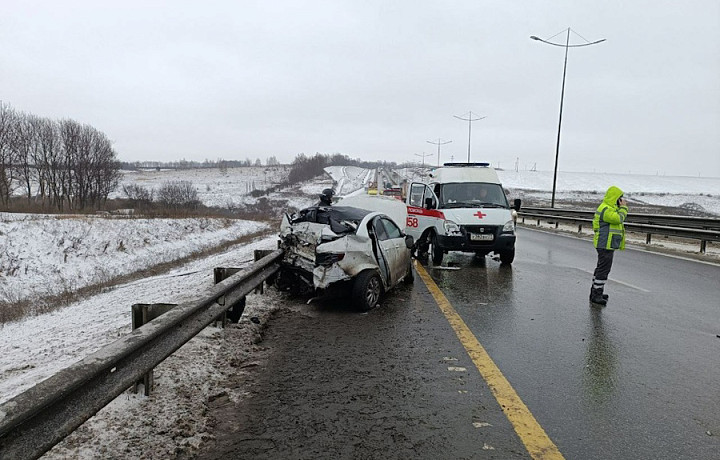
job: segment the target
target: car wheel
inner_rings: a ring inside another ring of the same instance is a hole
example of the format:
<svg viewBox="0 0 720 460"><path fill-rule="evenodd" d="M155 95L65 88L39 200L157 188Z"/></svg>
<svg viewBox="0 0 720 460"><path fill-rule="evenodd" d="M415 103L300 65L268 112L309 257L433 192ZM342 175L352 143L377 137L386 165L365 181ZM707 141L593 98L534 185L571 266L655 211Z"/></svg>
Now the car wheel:
<svg viewBox="0 0 720 460"><path fill-rule="evenodd" d="M411 258L408 263L408 268L407 273L403 280L405 284L413 284L414 282L414 272L412 260Z"/></svg>
<svg viewBox="0 0 720 460"><path fill-rule="evenodd" d="M505 251L500 252L500 255L499 253L501 264L511 264L514 260L515 254L515 250L513 247L513 249Z"/></svg>
<svg viewBox="0 0 720 460"><path fill-rule="evenodd" d="M431 238L432 252L432 260L434 265L441 265L444 254L443 250L439 246L437 242L437 235L433 234Z"/></svg>
<svg viewBox="0 0 720 460"><path fill-rule="evenodd" d="M366 270L359 274L354 283L352 291L352 296L355 303L361 311L367 311L377 306L383 290L382 281L378 273L372 270Z"/></svg>

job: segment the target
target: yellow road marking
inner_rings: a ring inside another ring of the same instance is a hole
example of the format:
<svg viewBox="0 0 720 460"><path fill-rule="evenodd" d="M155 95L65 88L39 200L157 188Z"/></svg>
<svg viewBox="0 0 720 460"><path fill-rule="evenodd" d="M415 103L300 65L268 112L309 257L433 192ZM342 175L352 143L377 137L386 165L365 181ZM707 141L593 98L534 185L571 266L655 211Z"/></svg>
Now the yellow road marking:
<svg viewBox="0 0 720 460"><path fill-rule="evenodd" d="M471 359L490 388L503 411L533 459L542 460L565 459L557 447L548 436L499 369L439 288L421 265L416 262L415 266L417 271L466 350Z"/></svg>

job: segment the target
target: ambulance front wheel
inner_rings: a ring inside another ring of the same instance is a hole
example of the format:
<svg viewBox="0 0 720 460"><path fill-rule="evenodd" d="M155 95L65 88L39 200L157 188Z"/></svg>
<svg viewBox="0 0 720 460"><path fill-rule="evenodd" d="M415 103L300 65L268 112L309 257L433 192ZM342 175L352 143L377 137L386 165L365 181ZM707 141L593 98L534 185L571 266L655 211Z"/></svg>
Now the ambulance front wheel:
<svg viewBox="0 0 720 460"><path fill-rule="evenodd" d="M514 248L500 252L499 256L500 258L501 264L510 264L514 261L515 253L515 248Z"/></svg>
<svg viewBox="0 0 720 460"><path fill-rule="evenodd" d="M431 239L431 248L432 260L434 265L441 265L444 254L444 250L438 245L438 239L436 234L432 234Z"/></svg>

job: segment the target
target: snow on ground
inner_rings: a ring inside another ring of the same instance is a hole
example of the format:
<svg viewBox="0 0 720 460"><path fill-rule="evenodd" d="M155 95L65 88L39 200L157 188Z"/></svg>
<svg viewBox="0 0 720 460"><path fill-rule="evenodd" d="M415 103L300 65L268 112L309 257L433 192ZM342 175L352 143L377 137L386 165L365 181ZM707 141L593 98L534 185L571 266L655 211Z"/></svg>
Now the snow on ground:
<svg viewBox="0 0 720 460"><path fill-rule="evenodd" d="M0 213L0 281L0 302L17 302L43 295L53 295L100 283L162 263L168 262L266 228L266 224L252 221L208 218L168 219L119 218L96 216L36 215Z"/></svg>
<svg viewBox="0 0 720 460"><path fill-rule="evenodd" d="M353 166L331 166L324 169L337 183L335 187L336 195L343 196L362 188L367 184L370 170Z"/></svg>
<svg viewBox="0 0 720 460"><path fill-rule="evenodd" d="M556 199L575 201L601 201L605 192L610 185L615 185L623 190L630 203L637 202L661 206L674 207L694 203L713 214L720 215L720 178L704 177L644 175L636 174L580 173L558 172L556 189ZM502 185L512 191L524 191L517 196L541 198L549 200L553 179L553 171L511 171L503 170L498 172Z"/></svg>
<svg viewBox="0 0 720 460"><path fill-rule="evenodd" d="M254 190L265 190L272 186L287 180L290 169L287 165L281 166L267 166L228 168L224 170L216 168L169 170L152 170L124 171L120 186L109 198L123 198L122 185L136 184L149 189L158 190L164 183L174 181L187 181L192 182L198 192L198 197L203 204L210 207L231 208L253 200L247 195Z"/></svg>

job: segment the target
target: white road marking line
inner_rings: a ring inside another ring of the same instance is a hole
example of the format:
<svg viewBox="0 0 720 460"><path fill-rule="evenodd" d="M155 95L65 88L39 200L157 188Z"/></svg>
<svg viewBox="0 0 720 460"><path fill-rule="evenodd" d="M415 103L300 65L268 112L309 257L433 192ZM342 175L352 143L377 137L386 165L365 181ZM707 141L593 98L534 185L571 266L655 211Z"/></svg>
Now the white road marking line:
<svg viewBox="0 0 720 460"><path fill-rule="evenodd" d="M619 284L647 293L651 292L651 291L632 284L617 280L613 279L609 279L606 281ZM594 272L585 269L579 268L575 268L578 270L589 274L592 276Z"/></svg>

